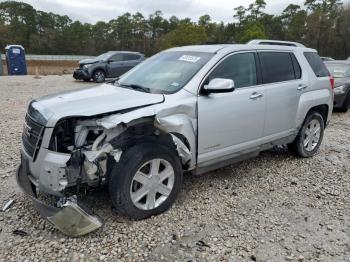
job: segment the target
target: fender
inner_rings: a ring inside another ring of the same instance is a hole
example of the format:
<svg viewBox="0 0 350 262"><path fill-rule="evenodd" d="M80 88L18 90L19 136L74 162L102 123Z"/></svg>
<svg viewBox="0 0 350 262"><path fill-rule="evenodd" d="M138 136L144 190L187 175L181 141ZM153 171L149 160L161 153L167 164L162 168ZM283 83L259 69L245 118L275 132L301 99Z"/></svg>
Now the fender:
<svg viewBox="0 0 350 262"><path fill-rule="evenodd" d="M310 110L311 108L322 105L327 105L328 107L328 120L330 117L330 115L332 111L333 99L333 95L330 90L324 89L320 89L322 90L315 90L308 92L303 93L300 97L297 114L296 117L296 125L299 129L303 123L305 118L307 114Z"/></svg>

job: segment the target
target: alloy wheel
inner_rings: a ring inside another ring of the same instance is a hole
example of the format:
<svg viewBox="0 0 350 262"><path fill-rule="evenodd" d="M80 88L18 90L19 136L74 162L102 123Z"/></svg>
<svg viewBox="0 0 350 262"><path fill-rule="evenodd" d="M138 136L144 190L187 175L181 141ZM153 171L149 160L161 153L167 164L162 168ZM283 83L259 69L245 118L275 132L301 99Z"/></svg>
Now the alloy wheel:
<svg viewBox="0 0 350 262"><path fill-rule="evenodd" d="M319 121L315 119L311 120L313 121L310 121L305 130L304 139L303 143L305 150L309 151L309 152L314 150L317 146L320 140L321 132L321 125Z"/></svg>
<svg viewBox="0 0 350 262"><path fill-rule="evenodd" d="M141 166L135 174L132 181L130 188L130 193L131 199L134 205L140 209L145 210L151 210L156 208L162 204L168 198L171 193L174 186L175 173L173 168L171 164L167 161L163 159L152 159Z"/></svg>

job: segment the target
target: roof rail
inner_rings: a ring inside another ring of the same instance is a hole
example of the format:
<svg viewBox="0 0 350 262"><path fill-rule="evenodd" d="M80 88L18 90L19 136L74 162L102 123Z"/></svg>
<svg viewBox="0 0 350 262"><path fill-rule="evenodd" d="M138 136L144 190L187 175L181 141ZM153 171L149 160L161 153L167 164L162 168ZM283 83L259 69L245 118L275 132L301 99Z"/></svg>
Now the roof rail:
<svg viewBox="0 0 350 262"><path fill-rule="evenodd" d="M283 46L300 47L306 47L303 44L295 42L286 41L272 40L268 40L258 39L256 40L252 40L246 44L251 45L278 45Z"/></svg>

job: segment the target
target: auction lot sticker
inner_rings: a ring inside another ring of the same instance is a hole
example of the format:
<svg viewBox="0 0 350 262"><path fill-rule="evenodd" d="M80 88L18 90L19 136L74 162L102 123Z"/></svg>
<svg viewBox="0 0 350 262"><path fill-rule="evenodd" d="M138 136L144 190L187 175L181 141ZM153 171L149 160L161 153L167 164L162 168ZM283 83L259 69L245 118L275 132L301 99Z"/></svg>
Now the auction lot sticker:
<svg viewBox="0 0 350 262"><path fill-rule="evenodd" d="M188 62L195 63L201 59L201 57L194 56L188 55L184 55L182 56L177 60L181 61L185 61Z"/></svg>

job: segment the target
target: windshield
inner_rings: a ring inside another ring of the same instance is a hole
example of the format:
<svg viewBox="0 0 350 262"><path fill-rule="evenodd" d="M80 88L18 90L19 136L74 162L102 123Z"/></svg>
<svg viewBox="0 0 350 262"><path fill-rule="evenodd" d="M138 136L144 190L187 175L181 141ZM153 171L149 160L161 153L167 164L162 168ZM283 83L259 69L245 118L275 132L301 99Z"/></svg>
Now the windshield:
<svg viewBox="0 0 350 262"><path fill-rule="evenodd" d="M327 64L327 66L331 74L336 78L345 78L350 77L350 64Z"/></svg>
<svg viewBox="0 0 350 262"><path fill-rule="evenodd" d="M106 53L102 54L96 57L97 60L102 61L107 60L111 55L111 53Z"/></svg>
<svg viewBox="0 0 350 262"><path fill-rule="evenodd" d="M168 51L168 52L161 53L150 58L121 77L116 84L120 86L137 87L141 87L148 90L152 93L161 93L168 94L176 92L185 86L193 77L211 58L213 54L201 52Z"/></svg>

